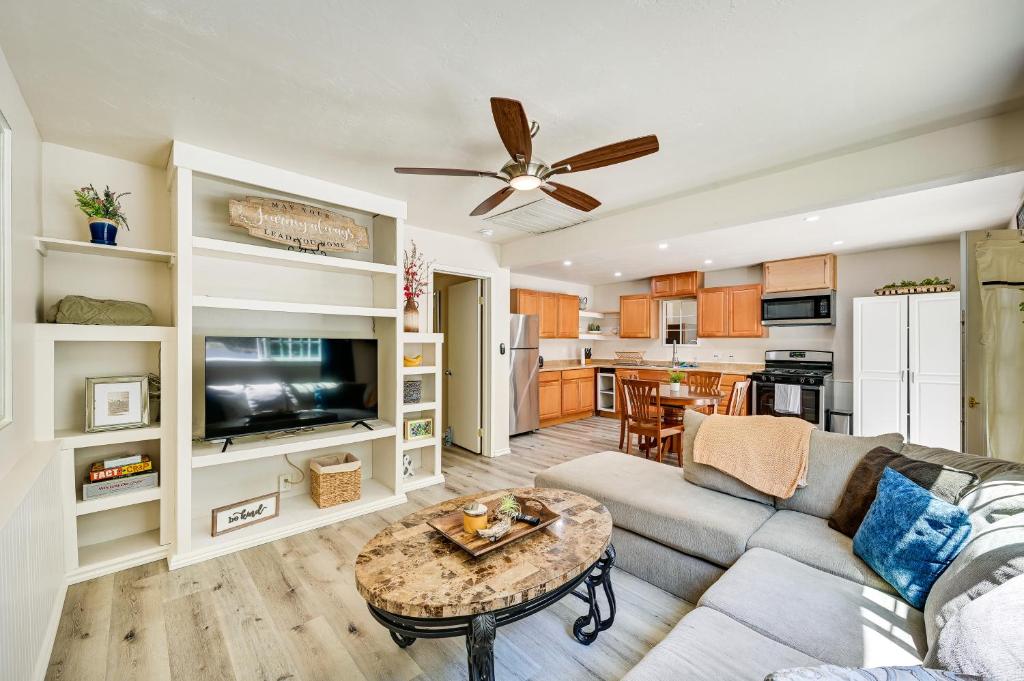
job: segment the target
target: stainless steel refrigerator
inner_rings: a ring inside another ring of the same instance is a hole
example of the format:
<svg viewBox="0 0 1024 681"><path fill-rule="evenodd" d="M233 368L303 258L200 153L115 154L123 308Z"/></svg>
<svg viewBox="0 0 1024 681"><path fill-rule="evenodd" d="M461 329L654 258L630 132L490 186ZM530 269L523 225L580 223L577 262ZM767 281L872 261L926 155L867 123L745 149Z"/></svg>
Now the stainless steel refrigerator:
<svg viewBox="0 0 1024 681"><path fill-rule="evenodd" d="M540 366L539 345L539 317L535 315L510 314L510 434L513 435L538 429L540 424L539 411L539 392L538 375Z"/></svg>

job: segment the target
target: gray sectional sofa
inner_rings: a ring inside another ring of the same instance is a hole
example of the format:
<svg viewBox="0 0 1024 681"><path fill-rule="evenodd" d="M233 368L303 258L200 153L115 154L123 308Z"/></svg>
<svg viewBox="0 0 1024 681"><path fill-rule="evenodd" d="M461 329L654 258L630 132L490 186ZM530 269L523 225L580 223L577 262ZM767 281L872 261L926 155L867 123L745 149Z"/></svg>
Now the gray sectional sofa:
<svg viewBox="0 0 1024 681"><path fill-rule="evenodd" d="M536 476L536 486L572 489L602 501L613 517L618 567L697 605L627 676L625 681L712 680L760 680L773 671L791 667L833 665L859 667L922 664L997 679L1024 679L1024 562L1024 465L905 443L895 434L866 438L815 431L812 435L806 487L787 500L771 498L716 470L693 462L692 444L704 416L687 411L683 470L615 451L597 453L553 467ZM852 540L826 525L855 466L864 454L880 444L911 457L976 472L981 482L966 492L959 504L969 511L973 527L971 542L935 584L922 611L914 609L852 552Z"/></svg>

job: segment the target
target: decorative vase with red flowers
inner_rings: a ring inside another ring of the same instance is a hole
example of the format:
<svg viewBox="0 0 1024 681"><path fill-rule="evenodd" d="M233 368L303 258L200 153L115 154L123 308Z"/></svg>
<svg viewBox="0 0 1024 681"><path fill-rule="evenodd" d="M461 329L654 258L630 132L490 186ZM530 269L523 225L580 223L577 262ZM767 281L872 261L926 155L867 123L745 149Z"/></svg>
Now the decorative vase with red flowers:
<svg viewBox="0 0 1024 681"><path fill-rule="evenodd" d="M403 319L405 332L419 332L419 316L418 301L420 296L426 291L429 273L429 264L413 240L411 250L404 251L404 296L405 302Z"/></svg>

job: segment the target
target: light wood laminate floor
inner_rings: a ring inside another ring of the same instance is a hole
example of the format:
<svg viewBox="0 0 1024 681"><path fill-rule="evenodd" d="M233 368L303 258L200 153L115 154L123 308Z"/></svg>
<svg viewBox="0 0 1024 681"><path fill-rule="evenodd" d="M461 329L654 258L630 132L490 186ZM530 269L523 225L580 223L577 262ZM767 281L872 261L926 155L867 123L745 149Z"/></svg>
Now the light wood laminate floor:
<svg viewBox="0 0 1024 681"><path fill-rule="evenodd" d="M384 526L419 508L472 491L532 484L534 475L549 466L593 452L617 448L618 421L596 417L512 438L512 454L490 460L455 449L444 451L442 466L448 483L411 493L403 505L170 572L163 560L69 587L46 679L82 681L234 680L239 681L447 681L467 678L464 638L421 640L403 651L392 642L386 630L373 620L354 585L353 562L364 543ZM499 630L495 645L497 678L503 680L618 680L693 606L617 569L613 575L619 610L614 625L587 648L572 638L571 623L584 612L583 603L570 597L541 612Z"/></svg>

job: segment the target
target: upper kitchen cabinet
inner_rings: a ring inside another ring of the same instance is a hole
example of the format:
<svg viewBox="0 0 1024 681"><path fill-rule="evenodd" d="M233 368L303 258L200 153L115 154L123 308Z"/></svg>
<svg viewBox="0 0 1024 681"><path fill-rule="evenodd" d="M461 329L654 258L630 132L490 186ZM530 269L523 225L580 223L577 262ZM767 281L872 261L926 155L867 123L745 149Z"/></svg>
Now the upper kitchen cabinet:
<svg viewBox="0 0 1024 681"><path fill-rule="evenodd" d="M656 298L694 297L703 284L703 272L692 271L688 272L655 276L651 278L651 297Z"/></svg>
<svg viewBox="0 0 1024 681"><path fill-rule="evenodd" d="M835 289L837 280L836 256L832 254L818 255L763 263L764 293L772 293L827 289Z"/></svg>
<svg viewBox="0 0 1024 681"><path fill-rule="evenodd" d="M524 289L512 289L510 300L510 311L515 314L534 314L539 316L539 338L578 338L579 330L579 298L573 295L548 292L542 292Z"/></svg>
<svg viewBox="0 0 1024 681"><path fill-rule="evenodd" d="M700 289L697 294L698 312L698 337L723 337L742 338L763 336L763 327L761 323L761 304L762 286L758 284Z"/></svg>
<svg viewBox="0 0 1024 681"><path fill-rule="evenodd" d="M659 333L658 301L648 295L626 295L620 297L620 322L619 337L624 338L657 338Z"/></svg>
<svg viewBox="0 0 1024 681"><path fill-rule="evenodd" d="M558 310L557 333L557 338L578 338L579 334L579 304L580 300L578 296L565 294L558 294Z"/></svg>

